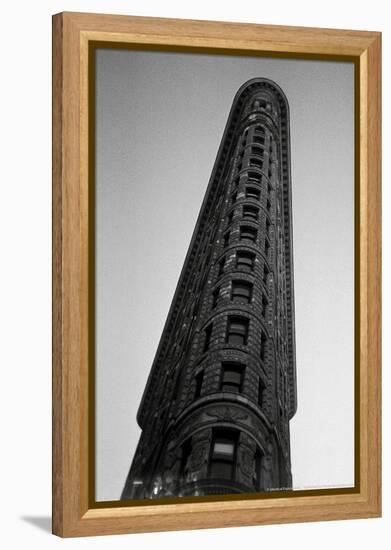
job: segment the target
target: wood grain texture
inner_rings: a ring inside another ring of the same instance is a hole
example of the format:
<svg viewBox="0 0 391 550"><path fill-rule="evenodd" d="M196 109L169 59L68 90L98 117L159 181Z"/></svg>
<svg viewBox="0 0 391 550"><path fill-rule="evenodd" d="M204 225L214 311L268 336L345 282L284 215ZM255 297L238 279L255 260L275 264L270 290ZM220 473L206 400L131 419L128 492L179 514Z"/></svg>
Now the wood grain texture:
<svg viewBox="0 0 391 550"><path fill-rule="evenodd" d="M63 194L62 187L62 87L63 83L62 76L62 18L57 17L53 21L52 67L53 79L52 128L53 153L52 158L52 244L53 248L52 263L52 323L53 327L52 334L52 438L53 444L52 469L53 473L52 482L52 523L54 532L61 534L62 530L63 490L63 474L62 443L63 439L62 422L62 279L62 198Z"/></svg>
<svg viewBox="0 0 391 550"><path fill-rule="evenodd" d="M368 199L366 217L368 246L367 269L368 284L366 329L368 341L368 346L366 370L368 387L367 399L368 429L368 470L367 475L368 481L369 499L381 514L381 152L381 37L368 47L367 58L367 107L368 111L367 128L367 149L366 154Z"/></svg>
<svg viewBox="0 0 391 550"><path fill-rule="evenodd" d="M380 210L380 141L380 33L359 31L272 26L88 14L64 13L53 17L53 532L60 536L74 536L251 525L288 522L377 517L381 511L380 348L381 297ZM88 426L91 391L88 374L89 352L88 270L90 260L89 255L88 90L88 45L91 40L132 44L230 50L277 53L286 56L349 56L359 64L359 138L356 144L360 152L359 253L359 307L360 415L360 488L358 493L318 495L216 502L200 502L126 507L100 508L88 507L88 480L90 472L88 456Z"/></svg>
<svg viewBox="0 0 391 550"><path fill-rule="evenodd" d="M92 37L96 37L102 33L105 41L111 40L127 42L131 41L164 44L197 46L206 47L276 51L287 53L310 53L340 55L360 55L376 37L378 33L362 31L312 28L308 27L288 27L284 26L174 19L78 13L65 12L63 15L82 31L87 32Z"/></svg>

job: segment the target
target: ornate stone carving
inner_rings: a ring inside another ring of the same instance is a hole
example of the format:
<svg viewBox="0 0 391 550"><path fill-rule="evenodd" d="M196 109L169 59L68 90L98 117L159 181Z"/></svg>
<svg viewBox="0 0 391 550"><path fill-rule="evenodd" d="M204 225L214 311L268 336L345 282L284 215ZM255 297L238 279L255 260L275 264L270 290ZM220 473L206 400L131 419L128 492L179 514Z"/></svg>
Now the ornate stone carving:
<svg viewBox="0 0 391 550"><path fill-rule="evenodd" d="M221 421L232 422L237 422L241 420L245 420L249 417L248 413L238 410L231 408L233 407L223 406L225 407L217 408L206 411L206 415L216 418Z"/></svg>
<svg viewBox="0 0 391 550"><path fill-rule="evenodd" d="M254 455L249 448L242 446L240 450L239 468L245 476L250 477L253 475L254 469Z"/></svg>

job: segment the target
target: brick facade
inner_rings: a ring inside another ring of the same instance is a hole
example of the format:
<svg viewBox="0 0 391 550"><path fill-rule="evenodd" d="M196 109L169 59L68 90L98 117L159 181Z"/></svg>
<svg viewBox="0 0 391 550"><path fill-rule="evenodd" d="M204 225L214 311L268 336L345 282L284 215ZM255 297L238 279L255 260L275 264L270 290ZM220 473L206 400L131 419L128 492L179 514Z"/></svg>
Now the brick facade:
<svg viewBox="0 0 391 550"><path fill-rule="evenodd" d="M176 496L258 492L292 488L290 453L289 421L296 411L296 385L291 202L289 119L288 103L280 88L269 79L255 78L243 85L235 97L189 249L137 416L142 432L121 499L154 498Z"/></svg>

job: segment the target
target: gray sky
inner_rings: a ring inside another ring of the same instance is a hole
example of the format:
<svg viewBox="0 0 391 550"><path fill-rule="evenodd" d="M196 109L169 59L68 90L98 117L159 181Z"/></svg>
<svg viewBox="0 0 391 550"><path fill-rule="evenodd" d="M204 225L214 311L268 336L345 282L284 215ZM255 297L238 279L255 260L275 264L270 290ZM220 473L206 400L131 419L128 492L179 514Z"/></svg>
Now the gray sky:
<svg viewBox="0 0 391 550"><path fill-rule="evenodd" d="M117 50L99 50L97 54L97 106L96 313L96 407L97 433L96 480L98 501L119 499L140 433L136 420L136 414L191 237L235 93L247 79L266 76L281 86L290 104L291 128L293 224L298 400L298 410L291 423L292 482L295 488L348 487L354 483L354 413L353 390L354 368L354 218L353 214L354 176L353 102L354 74L353 64L345 63Z"/></svg>

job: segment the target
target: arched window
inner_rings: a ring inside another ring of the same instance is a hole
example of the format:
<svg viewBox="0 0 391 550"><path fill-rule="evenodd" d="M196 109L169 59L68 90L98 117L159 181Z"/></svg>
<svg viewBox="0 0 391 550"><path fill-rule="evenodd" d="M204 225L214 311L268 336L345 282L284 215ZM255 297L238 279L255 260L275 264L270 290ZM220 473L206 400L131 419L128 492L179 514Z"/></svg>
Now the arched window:
<svg viewBox="0 0 391 550"><path fill-rule="evenodd" d="M228 216L227 219L227 227L229 227L232 223L234 214L234 210L232 210Z"/></svg>
<svg viewBox="0 0 391 550"><path fill-rule="evenodd" d="M265 138L262 136L254 135L252 141L256 144L264 146L265 144Z"/></svg>
<svg viewBox="0 0 391 550"><path fill-rule="evenodd" d="M243 304L247 304L251 302L252 296L253 284L249 282L245 281L236 280L232 281L231 294L231 300L236 303Z"/></svg>
<svg viewBox="0 0 391 550"><path fill-rule="evenodd" d="M240 229L240 239L243 240L249 241L252 243L256 242L257 236L257 229L252 227L253 226L241 226Z"/></svg>
<svg viewBox="0 0 391 550"><path fill-rule="evenodd" d="M190 437L189 439L185 441L182 445L182 451L180 469L180 477L184 478L186 474L188 461L192 451L192 442Z"/></svg>
<svg viewBox="0 0 391 550"><path fill-rule="evenodd" d="M247 318L238 316L230 316L228 319L226 342L230 344L239 345L247 345L248 333L249 321Z"/></svg>
<svg viewBox="0 0 391 550"><path fill-rule="evenodd" d="M263 277L263 281L265 285L267 284L268 280L268 278L270 271L266 264L264 264Z"/></svg>
<svg viewBox="0 0 391 550"><path fill-rule="evenodd" d="M209 476L212 478L233 480L235 476L235 467L237 450L238 432L233 430L225 429L213 429L212 443L209 466Z"/></svg>
<svg viewBox="0 0 391 550"><path fill-rule="evenodd" d="M246 199L247 198L252 198L258 200L260 199L260 191L258 188L254 187L247 186L245 190Z"/></svg>
<svg viewBox="0 0 391 550"><path fill-rule="evenodd" d="M251 157L250 160L250 165L252 166L259 167L257 168L262 169L263 165L263 161L260 159L256 157Z"/></svg>
<svg viewBox="0 0 391 550"><path fill-rule="evenodd" d="M265 239L265 255L267 259L269 259L270 247L270 243L268 239Z"/></svg>
<svg viewBox="0 0 391 550"><path fill-rule="evenodd" d="M212 293L212 308L215 308L217 305L219 300L220 292L220 287L217 287Z"/></svg>
<svg viewBox="0 0 391 550"><path fill-rule="evenodd" d="M259 377L258 384L258 406L262 408L264 403L264 399L265 385L261 377Z"/></svg>
<svg viewBox="0 0 391 550"><path fill-rule="evenodd" d="M244 205L243 208L243 218L245 219L249 219L254 221L258 221L259 210L260 209L255 206L251 205Z"/></svg>
<svg viewBox="0 0 391 550"><path fill-rule="evenodd" d="M261 360L264 361L265 359L266 350L267 338L266 334L262 331L261 336L260 355Z"/></svg>
<svg viewBox="0 0 391 550"><path fill-rule="evenodd" d="M267 311L268 301L265 295L263 293L262 295L262 314L263 318L266 318Z"/></svg>
<svg viewBox="0 0 391 550"><path fill-rule="evenodd" d="M247 272L251 272L254 270L255 258L255 254L250 252L244 251L237 251L236 256L236 268Z"/></svg>
<svg viewBox="0 0 391 550"><path fill-rule="evenodd" d="M195 377L195 388L194 399L198 399L201 395L203 381L204 375L204 370L201 370Z"/></svg>
<svg viewBox="0 0 391 550"><path fill-rule="evenodd" d="M252 170L249 170L248 172L248 176L249 180L253 180L258 183L260 182L261 178L261 174Z"/></svg>
<svg viewBox="0 0 391 550"><path fill-rule="evenodd" d="M241 363L236 361L231 361L227 362L222 362L222 369L220 389L221 391L226 392L241 393L243 385L244 373L245 366Z"/></svg>
<svg viewBox="0 0 391 550"><path fill-rule="evenodd" d="M258 146L260 145L256 144L251 147L251 153L257 155L262 156L263 158L264 149Z"/></svg>
<svg viewBox="0 0 391 550"><path fill-rule="evenodd" d="M205 352L209 349L212 333L213 327L213 323L211 323L205 330L204 348L203 351Z"/></svg>
<svg viewBox="0 0 391 550"><path fill-rule="evenodd" d="M255 471L254 472L254 483L256 490L260 491L264 490L263 473L262 468L263 460L263 456L264 456L261 450L257 447L254 458Z"/></svg>
<svg viewBox="0 0 391 550"><path fill-rule="evenodd" d="M219 267L218 276L220 276L224 273L225 263L225 257L223 257L219 262Z"/></svg>

